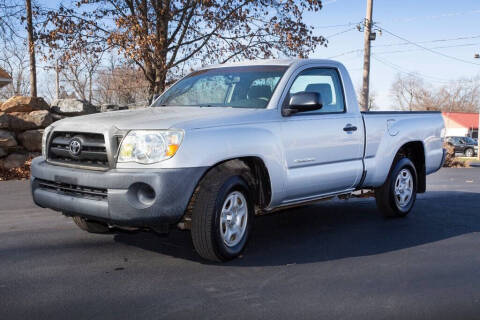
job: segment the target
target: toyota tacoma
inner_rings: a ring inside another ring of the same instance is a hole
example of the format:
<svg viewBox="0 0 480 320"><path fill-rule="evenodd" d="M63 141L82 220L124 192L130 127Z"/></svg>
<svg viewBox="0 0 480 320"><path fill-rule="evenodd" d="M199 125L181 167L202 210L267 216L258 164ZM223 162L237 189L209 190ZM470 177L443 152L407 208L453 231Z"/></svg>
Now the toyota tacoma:
<svg viewBox="0 0 480 320"><path fill-rule="evenodd" d="M345 196L364 189L373 190L379 210L387 217L404 217L413 209L417 193L426 192L426 176L438 170L443 164L445 153L442 147L443 120L439 112L360 112L353 85L345 67L336 61L305 59L301 60L269 60L207 67L189 74L170 87L146 109L104 113L59 120L45 130L42 143L42 156L34 159L31 168L31 186L34 202L41 207L51 208L71 217L82 230L95 233L108 233L116 228L143 229L165 232L174 226L190 230L194 247L200 256L208 260L223 261L237 257L245 247L256 215L337 196Z"/></svg>

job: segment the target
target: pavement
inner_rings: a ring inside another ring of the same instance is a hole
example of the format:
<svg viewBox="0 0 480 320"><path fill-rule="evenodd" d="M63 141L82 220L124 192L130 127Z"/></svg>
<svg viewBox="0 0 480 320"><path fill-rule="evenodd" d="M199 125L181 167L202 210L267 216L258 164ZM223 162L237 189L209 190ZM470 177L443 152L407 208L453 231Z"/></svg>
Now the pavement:
<svg viewBox="0 0 480 320"><path fill-rule="evenodd" d="M442 169L428 178L428 192L419 196L414 209L406 219L385 219L377 212L374 199L355 199L324 202L256 218L252 237L244 254L240 259L223 264L213 264L200 260L194 251L189 233L185 231L176 231L164 238L148 232L95 235L83 232L69 219L56 212L36 207L31 200L27 181L0 182L0 319L119 319L134 318L159 319L480 319L480 168Z"/></svg>

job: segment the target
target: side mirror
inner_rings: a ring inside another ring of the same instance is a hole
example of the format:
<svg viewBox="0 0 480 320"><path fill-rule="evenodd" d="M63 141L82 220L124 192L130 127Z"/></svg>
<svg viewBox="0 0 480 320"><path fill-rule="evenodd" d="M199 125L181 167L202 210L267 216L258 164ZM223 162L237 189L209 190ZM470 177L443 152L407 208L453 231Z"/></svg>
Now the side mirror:
<svg viewBox="0 0 480 320"><path fill-rule="evenodd" d="M294 113L312 111L321 109L323 105L322 103L320 94L316 92L300 92L293 94L290 98L288 106L284 110L283 115L288 116Z"/></svg>

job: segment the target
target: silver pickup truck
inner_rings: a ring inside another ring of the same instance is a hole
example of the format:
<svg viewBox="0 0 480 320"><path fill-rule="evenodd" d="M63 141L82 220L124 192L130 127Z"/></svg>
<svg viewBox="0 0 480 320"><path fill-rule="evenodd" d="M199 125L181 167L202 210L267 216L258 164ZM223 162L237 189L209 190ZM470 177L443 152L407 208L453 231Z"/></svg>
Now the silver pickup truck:
<svg viewBox="0 0 480 320"><path fill-rule="evenodd" d="M443 120L439 113L425 112L360 112L352 82L345 67L338 62L326 60L274 60L206 67L183 78L165 92L147 109L106 113L60 120L46 129L43 138L43 155L32 162L31 183L33 199L37 205L60 211L71 217L81 229L96 233L110 232L118 228L135 228L166 232L173 226L190 230L194 246L199 255L207 260L224 261L238 256L246 246L255 215L350 193L362 189L374 189L378 209L387 217L404 217L412 210L417 194L426 191L426 176L442 167L445 152L442 147Z"/></svg>

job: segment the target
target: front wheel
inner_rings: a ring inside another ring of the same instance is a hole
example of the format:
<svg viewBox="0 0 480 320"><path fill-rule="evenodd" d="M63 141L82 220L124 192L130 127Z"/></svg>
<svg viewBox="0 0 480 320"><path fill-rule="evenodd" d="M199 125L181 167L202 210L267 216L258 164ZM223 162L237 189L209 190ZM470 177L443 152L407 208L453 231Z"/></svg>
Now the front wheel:
<svg viewBox="0 0 480 320"><path fill-rule="evenodd" d="M227 166L219 166L211 170L199 185L198 193L193 205L191 234L193 243L197 252L202 258L213 261L225 261L230 260L241 254L245 247L250 233L254 215L253 197L248 182L248 172L239 168L234 168Z"/></svg>
<svg viewBox="0 0 480 320"><path fill-rule="evenodd" d="M466 149L465 152L465 156L468 157L473 157L474 155L474 150L470 148L468 149Z"/></svg>
<svg viewBox="0 0 480 320"><path fill-rule="evenodd" d="M403 158L398 161L384 184L375 190L375 194L377 206L384 216L389 217L405 217L412 209L416 199L417 187L417 173L414 165L409 158Z"/></svg>

